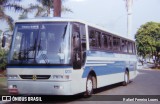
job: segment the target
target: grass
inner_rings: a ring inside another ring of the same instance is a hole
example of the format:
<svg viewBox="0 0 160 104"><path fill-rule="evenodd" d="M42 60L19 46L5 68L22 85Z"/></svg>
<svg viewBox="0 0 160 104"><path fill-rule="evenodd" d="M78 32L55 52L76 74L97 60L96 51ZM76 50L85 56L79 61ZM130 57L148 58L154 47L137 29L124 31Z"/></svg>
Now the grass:
<svg viewBox="0 0 160 104"><path fill-rule="evenodd" d="M0 77L0 85L2 85L6 86L7 79L5 78L7 77Z"/></svg>
<svg viewBox="0 0 160 104"><path fill-rule="evenodd" d="M0 77L0 95L7 95L7 81L6 77Z"/></svg>

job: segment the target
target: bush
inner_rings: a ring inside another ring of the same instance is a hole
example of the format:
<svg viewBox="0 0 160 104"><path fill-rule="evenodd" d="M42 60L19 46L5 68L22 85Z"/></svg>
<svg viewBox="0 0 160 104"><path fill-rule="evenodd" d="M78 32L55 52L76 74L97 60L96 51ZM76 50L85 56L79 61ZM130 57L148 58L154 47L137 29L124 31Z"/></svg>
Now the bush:
<svg viewBox="0 0 160 104"><path fill-rule="evenodd" d="M7 51L5 51L5 50L0 48L0 70L5 70L6 69L7 59Z"/></svg>

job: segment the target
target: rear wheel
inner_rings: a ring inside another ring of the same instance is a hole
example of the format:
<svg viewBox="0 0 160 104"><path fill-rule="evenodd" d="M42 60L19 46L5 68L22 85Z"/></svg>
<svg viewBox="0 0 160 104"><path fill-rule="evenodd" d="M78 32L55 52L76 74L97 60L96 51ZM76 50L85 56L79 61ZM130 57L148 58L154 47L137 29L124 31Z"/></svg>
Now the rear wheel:
<svg viewBox="0 0 160 104"><path fill-rule="evenodd" d="M130 72L126 71L125 70L124 79L123 85L126 86L129 82L129 73Z"/></svg>

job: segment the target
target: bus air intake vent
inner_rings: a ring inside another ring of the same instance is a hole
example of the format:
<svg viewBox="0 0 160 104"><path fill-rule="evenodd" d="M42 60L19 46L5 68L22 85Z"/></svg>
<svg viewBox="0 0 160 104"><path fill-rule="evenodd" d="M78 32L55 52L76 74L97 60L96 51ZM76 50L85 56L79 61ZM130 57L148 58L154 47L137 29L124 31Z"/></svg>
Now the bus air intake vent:
<svg viewBox="0 0 160 104"><path fill-rule="evenodd" d="M34 78L39 79L49 79L51 75L21 75L19 76L23 79L32 79Z"/></svg>

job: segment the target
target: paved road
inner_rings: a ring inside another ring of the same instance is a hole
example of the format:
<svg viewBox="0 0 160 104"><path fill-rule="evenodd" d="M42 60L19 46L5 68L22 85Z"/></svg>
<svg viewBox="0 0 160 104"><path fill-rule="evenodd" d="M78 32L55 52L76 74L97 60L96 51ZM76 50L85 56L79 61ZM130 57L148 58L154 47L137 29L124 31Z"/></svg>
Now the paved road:
<svg viewBox="0 0 160 104"><path fill-rule="evenodd" d="M134 79L132 81L128 86L121 86L121 84L117 84L105 87L97 90L95 94L96 95L160 95L160 71L152 70L141 70L137 71L139 72L138 76ZM85 98L79 97L81 98L77 98L71 99L73 98L69 99L72 101L63 102L63 103L68 104L97 104L101 103L108 104L115 104L115 103L119 104L123 104L126 102L120 101L88 101L80 101L89 98ZM129 102L132 104L138 103L143 104L160 104L160 102ZM57 103L59 103L58 101Z"/></svg>
<svg viewBox="0 0 160 104"><path fill-rule="evenodd" d="M154 70L140 70L137 72L139 72L138 76L134 79L132 81L128 86L121 86L121 84L111 85L113 86L108 86L104 88L99 89L95 95L160 95L160 71ZM107 104L105 103L110 104L115 104L115 103L119 104L123 104L126 102L120 101L122 102L116 101L117 102L113 101L84 101L86 102L84 103L91 104L97 104L102 103ZM160 102L128 102L131 104L139 103L142 104L160 104ZM70 104L83 104L84 102L82 101L73 101L69 102L66 103Z"/></svg>
<svg viewBox="0 0 160 104"><path fill-rule="evenodd" d="M107 90L107 89L102 92L96 94L99 95L104 95L108 94L109 95L160 95L160 71L152 70L140 70L137 72L139 72L138 76L134 79L132 81L128 86L118 86L112 89Z"/></svg>

